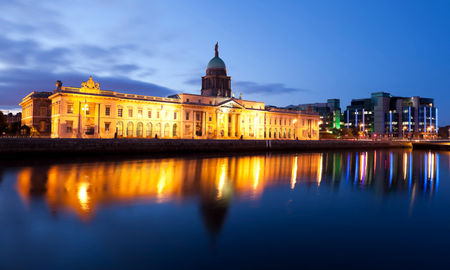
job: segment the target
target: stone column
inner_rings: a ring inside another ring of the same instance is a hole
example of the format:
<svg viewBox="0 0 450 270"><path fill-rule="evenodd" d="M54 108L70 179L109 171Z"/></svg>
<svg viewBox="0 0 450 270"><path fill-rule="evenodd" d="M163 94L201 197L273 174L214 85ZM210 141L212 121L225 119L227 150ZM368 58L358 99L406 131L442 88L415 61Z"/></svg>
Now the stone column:
<svg viewBox="0 0 450 270"><path fill-rule="evenodd" d="M240 114L236 114L237 128L237 132L238 130L237 134L238 136L236 137L240 138L241 134L241 116Z"/></svg>
<svg viewBox="0 0 450 270"><path fill-rule="evenodd" d="M224 135L225 137L229 137L231 135L229 134L228 133L229 118L229 114L227 113L225 113L224 116L225 116L224 127Z"/></svg>
<svg viewBox="0 0 450 270"><path fill-rule="evenodd" d="M219 114L216 110L216 139L220 138L220 132L221 130L220 125L220 121Z"/></svg>
<svg viewBox="0 0 450 270"><path fill-rule="evenodd" d="M235 137L236 129L236 115L234 112L231 117L232 121L231 122L232 127L231 128L231 134L232 132L231 137L235 138L233 137Z"/></svg>

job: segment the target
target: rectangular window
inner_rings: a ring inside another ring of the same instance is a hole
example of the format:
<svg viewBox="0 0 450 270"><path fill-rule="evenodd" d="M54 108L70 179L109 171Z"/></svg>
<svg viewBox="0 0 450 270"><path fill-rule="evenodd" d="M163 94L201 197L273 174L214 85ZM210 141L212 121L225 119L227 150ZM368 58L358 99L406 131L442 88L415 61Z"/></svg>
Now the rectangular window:
<svg viewBox="0 0 450 270"><path fill-rule="evenodd" d="M40 107L40 116L46 116L47 114L47 108L45 107Z"/></svg>
<svg viewBox="0 0 450 270"><path fill-rule="evenodd" d="M106 106L105 109L105 114L106 116L110 116L110 112L111 108L110 106Z"/></svg>
<svg viewBox="0 0 450 270"><path fill-rule="evenodd" d="M209 121L212 121L212 116L210 114L209 119Z"/></svg>
<svg viewBox="0 0 450 270"><path fill-rule="evenodd" d="M157 115L157 119L161 118L160 117L160 112L158 110Z"/></svg>
<svg viewBox="0 0 450 270"><path fill-rule="evenodd" d="M152 111L150 110L148 110L148 118L151 118L152 116Z"/></svg>
<svg viewBox="0 0 450 270"><path fill-rule="evenodd" d="M71 103L67 105L67 114L73 114L73 104Z"/></svg>
<svg viewBox="0 0 450 270"><path fill-rule="evenodd" d="M129 118L133 117L133 110L134 109L130 108L128 110L128 117L131 117Z"/></svg>
<svg viewBox="0 0 450 270"><path fill-rule="evenodd" d="M212 101L209 101L209 104L212 105Z"/></svg>
<svg viewBox="0 0 450 270"><path fill-rule="evenodd" d="M190 101L189 97L187 100L186 98L186 102L190 102Z"/></svg>
<svg viewBox="0 0 450 270"><path fill-rule="evenodd" d="M72 133L73 129L73 121L66 121L66 132L68 133Z"/></svg>
<svg viewBox="0 0 450 270"><path fill-rule="evenodd" d="M109 132L110 130L110 124L112 123L108 122L105 122L105 132Z"/></svg>
<svg viewBox="0 0 450 270"><path fill-rule="evenodd" d="M118 108L118 117L123 117L123 109L122 108Z"/></svg>
<svg viewBox="0 0 450 270"><path fill-rule="evenodd" d="M189 112L186 112L186 120L189 120Z"/></svg>
<svg viewBox="0 0 450 270"><path fill-rule="evenodd" d="M140 119L143 115L143 110L142 109L138 109L138 116Z"/></svg>
<svg viewBox="0 0 450 270"><path fill-rule="evenodd" d="M199 121L200 121L200 113L196 113L196 120Z"/></svg>
<svg viewBox="0 0 450 270"><path fill-rule="evenodd" d="M177 118L177 114L178 113L174 112L174 120L178 119Z"/></svg>
<svg viewBox="0 0 450 270"><path fill-rule="evenodd" d="M201 99L200 100L199 98L198 103L201 103Z"/></svg>

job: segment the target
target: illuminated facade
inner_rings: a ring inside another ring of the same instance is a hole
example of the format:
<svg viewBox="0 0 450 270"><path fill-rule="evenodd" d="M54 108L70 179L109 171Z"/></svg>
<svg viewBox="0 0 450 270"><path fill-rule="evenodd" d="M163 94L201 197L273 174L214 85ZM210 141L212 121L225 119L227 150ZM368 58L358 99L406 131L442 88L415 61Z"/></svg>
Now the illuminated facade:
<svg viewBox="0 0 450 270"><path fill-rule="evenodd" d="M384 92L371 93L371 97L366 99L354 99L344 112L343 117L346 129L352 128L369 134L373 133L381 135L387 135L397 137L427 137L434 136L439 132L438 123L438 110L434 103L434 99L415 96L411 97L396 97Z"/></svg>
<svg viewBox="0 0 450 270"><path fill-rule="evenodd" d="M139 138L200 139L256 139L317 140L319 133L319 115L312 113L299 112L274 108L266 108L265 103L261 102L245 100L233 96L231 90L231 77L227 76L226 66L218 54L218 48L216 43L216 56L209 61L205 75L202 79L201 95L183 93L166 97L159 97L119 93L100 89L100 84L90 77L88 81L82 83L80 88L68 87L63 87L59 80L56 84L56 88L48 98L49 102L48 110L52 114L46 118L51 124L51 138L112 138L116 137ZM24 112L30 107L34 100L32 95L27 95L20 104ZM35 110L31 110L27 116L32 117L37 116Z"/></svg>

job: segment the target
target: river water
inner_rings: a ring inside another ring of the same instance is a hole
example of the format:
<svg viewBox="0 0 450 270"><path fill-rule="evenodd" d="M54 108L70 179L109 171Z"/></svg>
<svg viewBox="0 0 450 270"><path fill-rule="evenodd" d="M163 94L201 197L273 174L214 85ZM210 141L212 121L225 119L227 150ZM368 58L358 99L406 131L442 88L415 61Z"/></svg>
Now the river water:
<svg viewBox="0 0 450 270"><path fill-rule="evenodd" d="M100 160L89 159L29 162L0 162L0 269L240 269L327 268L334 267L377 269L450 269L450 205L449 152L397 150L379 150L358 152L277 153L231 156L200 156L145 158L127 158Z"/></svg>

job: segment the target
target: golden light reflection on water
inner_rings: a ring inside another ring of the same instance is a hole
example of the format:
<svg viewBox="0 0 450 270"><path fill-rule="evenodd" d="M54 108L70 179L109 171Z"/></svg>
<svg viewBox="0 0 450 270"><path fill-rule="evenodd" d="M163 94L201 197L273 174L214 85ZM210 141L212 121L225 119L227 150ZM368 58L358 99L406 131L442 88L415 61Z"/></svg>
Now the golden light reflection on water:
<svg viewBox="0 0 450 270"><path fill-rule="evenodd" d="M42 194L52 209L67 208L75 210L80 216L89 216L99 204L108 202L133 200L140 199L153 200L158 203L180 199L191 195L212 194L218 199L225 199L233 194L246 195L254 199L258 198L267 186L288 181L293 178L298 179L302 182L320 182L321 174L321 154L307 154L294 157L288 156L260 156L193 159L160 159L114 162L100 162L85 164L60 164L38 169L45 171L37 173L35 168L23 168L18 175L17 188L24 201L28 201L34 190L32 186L41 185ZM36 175L45 175L45 181L35 181Z"/></svg>
<svg viewBox="0 0 450 270"><path fill-rule="evenodd" d="M411 152L385 152L307 153L293 155L269 155L187 159L175 158L124 161L65 164L22 168L18 174L17 189L24 202L29 203L34 196L43 197L53 211L68 209L75 211L81 218L88 219L103 204L141 200L162 203L197 196L204 204L229 203L232 197L240 196L252 200L258 199L268 187L275 185L285 185L293 191L300 185L311 185L315 186L343 184L350 186L373 186L383 191L393 189L409 191L413 200L415 191L436 192L439 184L439 153L423 152L413 156Z"/></svg>

